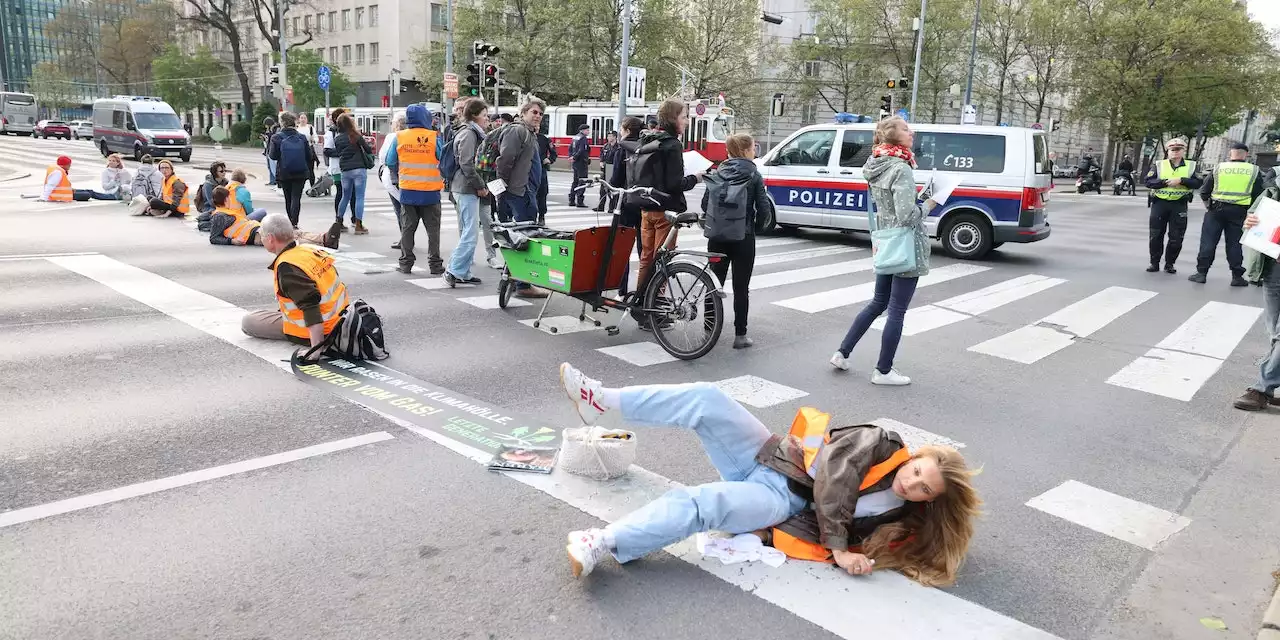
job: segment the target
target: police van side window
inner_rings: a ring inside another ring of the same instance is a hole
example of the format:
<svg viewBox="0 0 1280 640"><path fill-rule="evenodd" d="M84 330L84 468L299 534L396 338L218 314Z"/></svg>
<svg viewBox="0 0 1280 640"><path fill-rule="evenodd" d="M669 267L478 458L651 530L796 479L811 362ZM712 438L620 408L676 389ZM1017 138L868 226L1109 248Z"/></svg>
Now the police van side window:
<svg viewBox="0 0 1280 640"><path fill-rule="evenodd" d="M779 151L773 164L789 166L827 166L835 142L836 130L816 130L802 133L790 141Z"/></svg>
<svg viewBox="0 0 1280 640"><path fill-rule="evenodd" d="M916 132L914 152L919 170L937 169L947 171L982 173L1003 173L1006 160L1006 137L998 135L934 132Z"/></svg>
<svg viewBox="0 0 1280 640"><path fill-rule="evenodd" d="M840 166L847 168L861 168L869 158L872 150L873 131L865 130L844 130L841 147Z"/></svg>
<svg viewBox="0 0 1280 640"><path fill-rule="evenodd" d="M122 110L115 110L113 113L113 126L117 129L124 129L126 121L126 112Z"/></svg>

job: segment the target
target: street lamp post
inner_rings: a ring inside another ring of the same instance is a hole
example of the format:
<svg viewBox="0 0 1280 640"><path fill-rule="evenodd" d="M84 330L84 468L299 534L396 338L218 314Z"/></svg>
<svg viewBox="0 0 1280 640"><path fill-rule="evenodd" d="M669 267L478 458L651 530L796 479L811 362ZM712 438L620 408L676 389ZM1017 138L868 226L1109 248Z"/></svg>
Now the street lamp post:
<svg viewBox="0 0 1280 640"><path fill-rule="evenodd" d="M444 71L447 73L454 73L454 0L448 0L446 6L446 25L447 35L445 51L445 58ZM442 101L445 113L450 114L452 113L454 99L447 96L447 93Z"/></svg>
<svg viewBox="0 0 1280 640"><path fill-rule="evenodd" d="M276 0L278 40L280 51L280 64L279 69L280 83L282 95L280 97L283 111L289 111L288 94L287 65L287 42L285 28L285 19L284 12L282 8L281 0ZM285 0L286 7L288 0Z"/></svg>
<svg viewBox="0 0 1280 640"><path fill-rule="evenodd" d="M618 127L621 127L621 123L625 120L627 112L626 94L628 77L629 54L631 35L632 0L623 0L623 27L619 76L619 87L618 92L619 98L616 122Z"/></svg>
<svg viewBox="0 0 1280 640"><path fill-rule="evenodd" d="M915 121L921 63L924 42L925 22L928 0L921 0L921 9L918 28L916 52L914 67L910 108L909 114L911 122Z"/></svg>
<svg viewBox="0 0 1280 640"><path fill-rule="evenodd" d="M981 5L981 0L975 0L975 10L971 42L971 50L964 104L966 107L972 104L972 93L976 61L976 51Z"/></svg>

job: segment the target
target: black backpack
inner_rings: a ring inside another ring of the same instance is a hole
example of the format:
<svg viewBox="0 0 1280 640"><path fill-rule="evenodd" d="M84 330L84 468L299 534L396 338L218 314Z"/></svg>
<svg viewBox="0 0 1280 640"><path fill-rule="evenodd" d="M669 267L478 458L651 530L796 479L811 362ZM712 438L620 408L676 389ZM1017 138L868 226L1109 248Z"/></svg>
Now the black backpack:
<svg viewBox="0 0 1280 640"><path fill-rule="evenodd" d="M325 340L326 354L337 356L350 360L374 361L386 359L390 355L386 348L382 320L373 307L359 299L355 299L343 312L339 323Z"/></svg>
<svg viewBox="0 0 1280 640"><path fill-rule="evenodd" d="M706 204L703 224L705 237L710 240L725 241L739 241L745 238L748 230L751 189L751 180L739 181L731 181L724 178L717 172L712 172L703 177L706 191L705 200Z"/></svg>
<svg viewBox="0 0 1280 640"><path fill-rule="evenodd" d="M625 161L626 173L626 183L628 187L644 186L651 187L660 192L659 175L662 169L659 151L659 147L665 138L640 144L637 150L629 155ZM627 194L626 199L626 204L648 210L652 210L655 205L649 200L637 194Z"/></svg>

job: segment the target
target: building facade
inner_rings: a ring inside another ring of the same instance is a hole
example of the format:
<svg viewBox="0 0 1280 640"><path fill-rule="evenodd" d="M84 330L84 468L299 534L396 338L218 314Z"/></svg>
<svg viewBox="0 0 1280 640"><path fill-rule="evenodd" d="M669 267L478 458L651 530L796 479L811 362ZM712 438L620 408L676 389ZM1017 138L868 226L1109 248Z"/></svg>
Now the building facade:
<svg viewBox="0 0 1280 640"><path fill-rule="evenodd" d="M91 10L87 3L68 0L0 0L0 90L30 92L32 72L40 63L58 61L61 44L47 33L47 25L63 12L77 12L88 19L102 19L102 15ZM73 70L67 69L73 81L71 98L87 105L103 91L100 87L101 77L76 77Z"/></svg>

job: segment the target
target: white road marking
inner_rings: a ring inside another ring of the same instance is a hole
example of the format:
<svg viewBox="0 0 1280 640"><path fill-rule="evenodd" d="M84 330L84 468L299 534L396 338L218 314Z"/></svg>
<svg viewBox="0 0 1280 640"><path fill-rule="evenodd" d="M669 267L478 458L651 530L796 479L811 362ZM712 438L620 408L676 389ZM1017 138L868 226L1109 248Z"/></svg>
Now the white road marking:
<svg viewBox="0 0 1280 640"><path fill-rule="evenodd" d="M1156 295L1155 292L1113 286L1072 304L1032 324L973 346L969 350L1025 364L1031 364L1073 344L1077 339L1089 336Z"/></svg>
<svg viewBox="0 0 1280 640"><path fill-rule="evenodd" d="M489 310L501 308L498 303L498 297L495 295L488 295L484 296L462 297L456 299L477 308ZM531 306L530 302L513 297L509 299L507 304L508 308Z"/></svg>
<svg viewBox="0 0 1280 640"><path fill-rule="evenodd" d="M956 323L1016 301L1065 282L1065 280L1032 274L1019 277L925 306L909 309L904 320L903 335L911 336ZM887 318L881 317L872 324L873 328L883 330Z"/></svg>
<svg viewBox="0 0 1280 640"><path fill-rule="evenodd" d="M71 252L67 253L31 254L20 254L0 255L0 261L11 261L40 260L55 257L86 256L87 255L99 255L95 252Z"/></svg>
<svg viewBox="0 0 1280 640"><path fill-rule="evenodd" d="M822 246L812 248L758 255L753 264L759 266L846 254L864 251L864 248L845 246Z"/></svg>
<svg viewBox="0 0 1280 640"><path fill-rule="evenodd" d="M817 313L870 300L874 296L875 281L852 286L835 289L773 302L773 304L808 313ZM990 270L988 267L961 263L948 265L931 270L929 274L920 278L917 285L917 289L941 283Z"/></svg>
<svg viewBox="0 0 1280 640"><path fill-rule="evenodd" d="M666 548L673 555L841 637L852 640L878 634L887 637L946 637L950 640L989 640L993 638L1056 640L1050 634L942 590L923 587L890 570L854 580L826 565L791 561L774 570L763 565L726 565L701 558L690 539ZM294 349L288 342L251 339L241 333L239 323L246 310L145 271L102 256L55 258L51 260L258 357L292 376L288 359ZM605 491L601 483L560 471L548 475L504 473L510 479L528 485L604 521L610 523L679 484L633 464L627 476L609 483ZM398 418L366 408L383 418L478 463L486 464L493 455ZM858 602L863 615L849 615L849 602Z"/></svg>
<svg viewBox="0 0 1280 640"><path fill-rule="evenodd" d="M677 361L677 359L669 354L660 346L653 342L639 342L595 349L599 352L620 359L633 365L643 367Z"/></svg>
<svg viewBox="0 0 1280 640"><path fill-rule="evenodd" d="M1106 383L1189 402L1198 390L1214 375L1252 327L1263 310L1255 307L1210 301L1152 349L1109 378Z"/></svg>
<svg viewBox="0 0 1280 640"><path fill-rule="evenodd" d="M1029 500L1026 505L1076 524L1149 550L1154 550L1157 545L1190 524L1191 519L1069 479L1061 485Z"/></svg>
<svg viewBox="0 0 1280 640"><path fill-rule="evenodd" d="M81 510L211 480L297 461L303 459L332 453L395 438L384 430L367 434L242 461L134 484L36 506L0 513L0 528Z"/></svg>
<svg viewBox="0 0 1280 640"><path fill-rule="evenodd" d="M807 396L808 392L777 383L752 375L745 375L715 382L725 393L739 402L759 408L765 408Z"/></svg>
<svg viewBox="0 0 1280 640"><path fill-rule="evenodd" d="M751 291L782 286L871 270L873 266L873 258L867 258L859 260L848 261L765 274L753 274L750 286Z"/></svg>
<svg viewBox="0 0 1280 640"><path fill-rule="evenodd" d="M458 282L455 287L450 287L442 275L427 278L407 279L404 281L427 290L445 290L453 288L458 289L475 289L481 286Z"/></svg>
<svg viewBox="0 0 1280 640"><path fill-rule="evenodd" d="M901 435L905 444L913 451L922 446L931 445L947 446L957 449L965 448L965 444L937 434L888 418L880 418L872 421L872 424L894 431Z"/></svg>
<svg viewBox="0 0 1280 640"><path fill-rule="evenodd" d="M554 335L562 335L603 329L603 322L599 327L589 320L579 321L578 316L550 316L542 318L537 329L542 332ZM520 324L533 327L535 319L520 320Z"/></svg>
<svg viewBox="0 0 1280 640"><path fill-rule="evenodd" d="M705 251L709 242L702 236L700 231L688 230L678 236L677 249L683 249ZM810 242L810 240L799 238L767 238L757 240L756 248L781 246ZM631 265L638 264L639 258L633 255L630 261ZM752 289L756 288L756 281L753 276Z"/></svg>
<svg viewBox="0 0 1280 640"><path fill-rule="evenodd" d="M339 255L344 258L356 260L363 260L385 258L388 256L374 252L362 252L359 251L355 252L344 252Z"/></svg>

